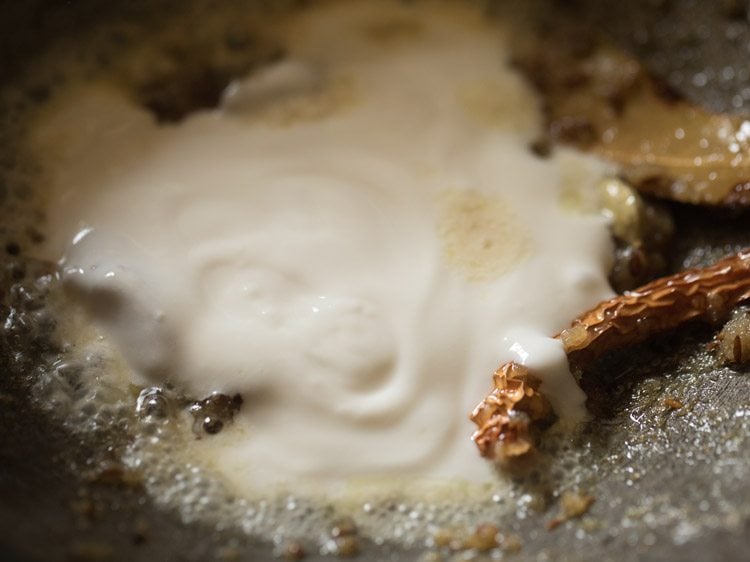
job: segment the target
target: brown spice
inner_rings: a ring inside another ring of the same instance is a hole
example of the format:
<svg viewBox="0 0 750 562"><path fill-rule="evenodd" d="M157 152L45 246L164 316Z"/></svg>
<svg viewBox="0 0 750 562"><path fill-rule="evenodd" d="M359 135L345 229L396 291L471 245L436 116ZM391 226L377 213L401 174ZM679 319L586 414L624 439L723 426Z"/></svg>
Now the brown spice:
<svg viewBox="0 0 750 562"><path fill-rule="evenodd" d="M473 533L468 536L464 542L464 549L473 549L482 552L486 552L495 548L498 546L498 541L499 529L494 525L489 523L485 523L477 526Z"/></svg>
<svg viewBox="0 0 750 562"><path fill-rule="evenodd" d="M554 419L552 407L545 397L538 392L540 381L524 366L511 362L500 367L494 376L494 389L473 411L470 418L478 427L472 438L479 448L482 455L489 458L517 457L530 452L533 447L531 432L533 424L541 425Z"/></svg>
<svg viewBox="0 0 750 562"><path fill-rule="evenodd" d="M588 512L595 499L593 496L577 492L567 491L562 494L560 501L560 512L558 516L548 521L547 526L548 530L553 530L564 522L571 519L580 517Z"/></svg>
<svg viewBox="0 0 750 562"><path fill-rule="evenodd" d="M294 561L302 560L305 556L305 552L302 544L298 541L290 541L285 545L283 553L283 557L287 560Z"/></svg>
<svg viewBox="0 0 750 562"><path fill-rule="evenodd" d="M664 399L663 403L665 407L669 410L678 410L684 407L684 405L681 401L673 397L669 397Z"/></svg>
<svg viewBox="0 0 750 562"><path fill-rule="evenodd" d="M583 148L617 164L623 175L642 191L656 196L694 204L737 207L750 205L750 144L744 131L744 116L712 113L685 100L663 81L652 76L634 57L619 49L601 42L582 52L560 47L560 40L553 33L544 38L521 46L515 57L517 63L543 97L548 130L553 140Z"/></svg>
<svg viewBox="0 0 750 562"><path fill-rule="evenodd" d="M357 538L353 536L344 536L336 539L336 555L340 557L353 557L359 554L360 548Z"/></svg>
<svg viewBox="0 0 750 562"><path fill-rule="evenodd" d="M571 364L580 369L608 352L641 342L656 334L667 332L693 320L716 322L728 315L733 308L750 299L750 248L702 269L693 269L656 280L640 288L612 298L574 320L571 326L556 336L561 340ZM541 428L555 417L550 404L539 391L539 381L527 368L515 363L501 365L494 375L492 392L475 408L470 417L478 428L472 436L482 456L493 459L525 455L534 450L532 433L535 428ZM730 352L724 352L730 361L743 360L750 356L750 315L738 316L747 319L748 328L732 334L730 339L719 337L720 342L728 340ZM742 337L738 348L734 336Z"/></svg>
<svg viewBox="0 0 750 562"><path fill-rule="evenodd" d="M434 532L433 537L433 541L436 547L441 548L445 548L449 547L455 538L455 534L452 530L445 528L440 528Z"/></svg>
<svg viewBox="0 0 750 562"><path fill-rule="evenodd" d="M522 548L523 543L521 539L518 535L512 534L502 534L499 541L499 545L501 549L509 553L515 553L519 552Z"/></svg>
<svg viewBox="0 0 750 562"><path fill-rule="evenodd" d="M338 520L334 525L331 530L331 537L336 538L346 536L351 536L356 534L357 532L356 524L354 522L351 518L346 517Z"/></svg>

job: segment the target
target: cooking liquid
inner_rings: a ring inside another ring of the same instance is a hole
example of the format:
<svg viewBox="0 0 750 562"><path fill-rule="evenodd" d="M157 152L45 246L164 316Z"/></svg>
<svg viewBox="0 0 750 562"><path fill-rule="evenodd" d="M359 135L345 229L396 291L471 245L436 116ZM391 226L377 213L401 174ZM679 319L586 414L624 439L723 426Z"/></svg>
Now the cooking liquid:
<svg viewBox="0 0 750 562"><path fill-rule="evenodd" d="M558 151L546 160L528 150L542 126L538 99L508 63L507 36L468 5L355 1L325 3L298 13L277 25L287 47L287 57L229 85L218 109L193 113L177 125L162 125L110 83L81 83L55 101L35 126L32 138L43 160L49 196L49 229L43 257L60 262L68 293L88 314L107 344L124 359L130 382L146 386L170 384L198 400L215 391L244 396L243 409L220 434L191 441L189 455L215 470L231 490L250 495L274 485L300 491L339 491L347 485L375 483L386 491L404 483L489 482L496 476L471 443L470 410L490 390L492 372L504 361L515 360L533 367L563 424L582 420L584 395L576 385L559 342L550 338L575 316L611 294L606 278L612 251L604 218L563 209L564 192L592 186L605 172L600 163L574 152Z"/></svg>

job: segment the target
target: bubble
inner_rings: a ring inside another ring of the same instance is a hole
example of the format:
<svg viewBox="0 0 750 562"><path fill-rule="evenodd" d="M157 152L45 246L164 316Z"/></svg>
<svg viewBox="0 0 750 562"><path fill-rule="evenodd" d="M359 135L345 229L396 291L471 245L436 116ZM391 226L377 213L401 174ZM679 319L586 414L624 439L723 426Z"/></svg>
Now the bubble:
<svg viewBox="0 0 750 562"><path fill-rule="evenodd" d="M136 401L136 414L143 419L151 419L149 418L164 419L170 414L170 405L167 397L162 389L157 387L150 387L144 389L140 392Z"/></svg>

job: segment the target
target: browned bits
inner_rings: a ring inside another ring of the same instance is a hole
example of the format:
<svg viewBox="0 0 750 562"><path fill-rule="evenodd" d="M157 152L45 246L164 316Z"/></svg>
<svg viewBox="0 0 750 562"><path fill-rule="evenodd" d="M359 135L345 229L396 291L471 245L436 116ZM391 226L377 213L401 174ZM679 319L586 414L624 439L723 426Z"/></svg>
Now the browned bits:
<svg viewBox="0 0 750 562"><path fill-rule="evenodd" d="M345 536L335 539L336 548L335 552L338 557L353 557L359 554L360 549L359 542L355 536Z"/></svg>
<svg viewBox="0 0 750 562"><path fill-rule="evenodd" d="M515 553L519 552L522 548L523 544L521 539L518 535L512 534L502 534L500 537L499 545L502 550L509 553Z"/></svg>
<svg viewBox="0 0 750 562"><path fill-rule="evenodd" d="M240 394L236 394L232 396L216 392L204 400L195 402L190 406L189 410L193 417L193 431L199 436L203 433L211 435L218 433L225 427L225 425L232 422L235 414L240 410L243 400Z"/></svg>
<svg viewBox="0 0 750 562"><path fill-rule="evenodd" d="M499 546L498 540L499 530L494 524L485 523L477 526L473 533L468 536L464 542L464 547L467 549L472 549L481 552L486 552Z"/></svg>
<svg viewBox="0 0 750 562"><path fill-rule="evenodd" d="M489 458L521 456L534 448L531 433L532 424L542 424L551 422L554 416L551 406L545 397L538 393L540 381L530 373L527 368L516 363L512 362L500 367L494 375L494 389L474 410L470 418L478 427L472 438L479 448L482 455Z"/></svg>
<svg viewBox="0 0 750 562"><path fill-rule="evenodd" d="M750 201L747 185L750 181L750 141L744 116L713 114L682 99L660 81L650 76L632 56L609 45L595 44L583 51L562 46L559 37L552 33L543 40L519 44L515 60L543 97L548 130L552 139L587 149L620 166L624 177L643 192L688 203L727 206L748 206Z"/></svg>
<svg viewBox="0 0 750 562"><path fill-rule="evenodd" d="M537 139L530 144L529 148L533 154L540 158L548 158L551 154L552 148L549 137L543 137L538 139Z"/></svg>
<svg viewBox="0 0 750 562"><path fill-rule="evenodd" d="M636 290L627 292L602 303L573 321L570 327L556 336L562 341L570 363L580 369L610 351L641 342L654 335L674 329L692 320L716 322L728 315L732 309L750 299L750 248L702 269L693 269L654 281ZM478 426L472 437L483 456L491 459L520 456L533 450L532 429L543 426L554 418L554 412L545 397L538 392L539 382L527 368L513 362L500 367L494 374L492 391L475 409L469 418ZM724 355L732 360L744 360L750 353L750 322L747 312L738 313L719 338Z"/></svg>
<svg viewBox="0 0 750 562"><path fill-rule="evenodd" d="M521 539L516 535L503 533L495 524L487 522L477 525L474 529L443 527L436 530L432 537L434 547L439 550L447 550L453 552L467 551L472 550L477 552L484 553L499 549L511 553L519 551L522 547Z"/></svg>
<svg viewBox="0 0 750 562"><path fill-rule="evenodd" d="M302 560L305 556L305 552L301 542L292 540L285 545L283 549L283 556L286 560L293 561L297 561Z"/></svg>
<svg viewBox="0 0 750 562"><path fill-rule="evenodd" d="M560 501L560 513L554 518L547 523L548 530L553 530L562 523L570 519L580 517L588 512L595 499L593 496L578 492L567 491L562 494Z"/></svg>
<svg viewBox="0 0 750 562"><path fill-rule="evenodd" d="M441 548L446 548L450 546L455 539L455 533L451 529L445 528L440 528L435 531L432 538L434 543L436 547Z"/></svg>
<svg viewBox="0 0 750 562"><path fill-rule="evenodd" d="M562 512L567 518L576 517L580 517L586 513L595 500L593 496L577 492L566 491L562 494L561 501Z"/></svg>
<svg viewBox="0 0 750 562"><path fill-rule="evenodd" d="M355 522L350 518L346 517L339 520L335 523L331 529L331 535L333 538L337 538L345 536L352 536L357 534L357 528Z"/></svg>
<svg viewBox="0 0 750 562"><path fill-rule="evenodd" d="M744 308L736 311L733 316L725 325L717 336L718 347L718 351L723 362L730 365L741 366L750 362L750 309Z"/></svg>
<svg viewBox="0 0 750 562"><path fill-rule="evenodd" d="M681 401L676 398L672 397L666 397L663 402L664 406L669 410L677 410L681 409L685 406Z"/></svg>
<svg viewBox="0 0 750 562"><path fill-rule="evenodd" d="M351 518L345 517L337 521L331 529L330 534L334 541L335 547L335 555L342 557L349 557L356 556L359 552L359 542L357 536L358 531L355 523Z"/></svg>

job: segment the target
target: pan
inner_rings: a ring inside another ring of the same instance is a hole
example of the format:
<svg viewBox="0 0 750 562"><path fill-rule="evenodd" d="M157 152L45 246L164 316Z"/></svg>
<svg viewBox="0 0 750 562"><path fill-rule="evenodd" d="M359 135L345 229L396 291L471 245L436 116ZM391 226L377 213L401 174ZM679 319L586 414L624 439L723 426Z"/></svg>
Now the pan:
<svg viewBox="0 0 750 562"><path fill-rule="evenodd" d="M498 500L510 508L489 523L506 539L506 548L439 549L431 541L407 544L360 537L337 556L371 560L743 560L750 545L750 446L750 380L742 369L719 365L709 357L716 326L694 323L607 356L587 371L582 382L592 419L579 434L565 441L540 446L546 462L513 467L514 496ZM50 335L56 321L38 301L46 298L43 283L54 271L27 256L26 245L11 237L10 218L3 219L2 332L0 339L0 560L207 560L336 559L327 549L248 534L229 522L189 517L158 502L117 460L130 442L127 427L114 423L86 438L38 404L39 381L63 351ZM642 62L652 75L678 97L713 112L741 115L750 108L750 77L747 64L750 35L747 6L744 2L701 3L688 0L647 0L635 2L537 2L531 10L540 28L550 34L562 25L593 33ZM37 0L0 6L1 85L13 102L6 107L1 159L13 161L15 118L47 99L55 85L34 78L40 60L53 62L56 50L97 37L93 66L106 66L128 43L128 35L112 31L121 28L144 34L165 24L186 6L166 0L101 3L85 0L72 3ZM665 203L674 221L676 234L668 250L664 274L705 265L750 244L748 214L740 209L713 209L672 201ZM0 195L6 218L35 192L33 186L21 186L1 177ZM585 512L567 522L560 498L570 489L587 499ZM417 507L393 504L393 525ZM210 1L189 4L198 15L217 9ZM331 535L350 533L332 518ZM489 12L508 9L500 2L486 4ZM41 226L25 236L44 235ZM104 42L96 33L111 33Z"/></svg>

